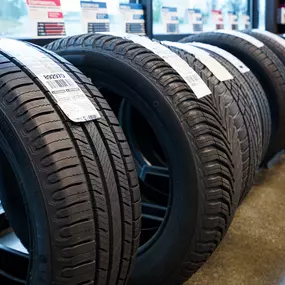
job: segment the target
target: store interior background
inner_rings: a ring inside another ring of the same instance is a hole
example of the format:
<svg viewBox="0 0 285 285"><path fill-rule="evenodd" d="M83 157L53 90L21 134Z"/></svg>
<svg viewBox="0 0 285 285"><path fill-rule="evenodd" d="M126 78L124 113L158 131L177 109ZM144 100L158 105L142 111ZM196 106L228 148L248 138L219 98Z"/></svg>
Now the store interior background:
<svg viewBox="0 0 285 285"><path fill-rule="evenodd" d="M239 209L227 236L217 251L196 275L186 285L211 284L220 284L281 285L285 284L285 243L284 234L285 222L283 213L285 206L285 194L280 185L285 185L285 158L284 158L267 172L261 172L257 184ZM180 28L180 33L187 33L187 25L184 21L184 13L186 8L194 8L201 9L204 21L204 31L210 30L210 13L212 9L218 9L225 12L230 11L237 13L248 13L248 0L153 0L153 34L161 34L162 29L161 12L161 7L175 5L178 9ZM26 8L26 0L1 0L0 11L0 35L22 38L29 38L28 12ZM80 15L80 5L79 0L61 0L66 24L66 32L68 36L81 34ZM114 0L107 0L110 16L111 31L116 32L120 20L119 13L119 3L126 3L130 1ZM258 28L265 29L265 0L258 0Z"/></svg>

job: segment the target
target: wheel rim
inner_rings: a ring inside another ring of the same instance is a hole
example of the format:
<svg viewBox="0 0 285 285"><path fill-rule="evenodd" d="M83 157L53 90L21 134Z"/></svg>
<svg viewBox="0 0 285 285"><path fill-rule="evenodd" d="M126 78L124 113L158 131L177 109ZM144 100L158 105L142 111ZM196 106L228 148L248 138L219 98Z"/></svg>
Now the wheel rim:
<svg viewBox="0 0 285 285"><path fill-rule="evenodd" d="M29 224L26 210L22 195L20 191L20 185L18 181L17 174L14 170L8 159L2 150L0 148L0 159L1 163L0 168L0 191L2 200L1 205L1 215L4 216L4 205L10 205L5 210L9 210L8 217L13 216L13 220L17 220L21 221L22 228L29 234ZM8 280L15 281L20 284L26 280L29 269L29 255L23 249L20 242L14 233L8 232L0 238L0 250L5 258L5 262L2 258L0 261L0 275L1 275Z"/></svg>
<svg viewBox="0 0 285 285"><path fill-rule="evenodd" d="M142 220L141 241L139 250L139 254L141 254L150 248L153 243L158 239L164 228L167 223L170 210L172 197L171 192L171 177L169 172L168 161L167 157L164 152L161 144L148 123L136 109L126 99L122 99L118 113L119 122L124 131L134 158L136 165L137 172L139 177L142 196Z"/></svg>

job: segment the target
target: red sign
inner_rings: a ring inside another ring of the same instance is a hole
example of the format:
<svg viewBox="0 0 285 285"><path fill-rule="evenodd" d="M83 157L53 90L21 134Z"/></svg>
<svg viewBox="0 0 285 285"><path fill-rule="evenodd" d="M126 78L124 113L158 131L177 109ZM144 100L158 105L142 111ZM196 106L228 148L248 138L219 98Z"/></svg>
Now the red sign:
<svg viewBox="0 0 285 285"><path fill-rule="evenodd" d="M43 6L47 7L54 6L61 6L60 0L26 0L27 4L31 6Z"/></svg>
<svg viewBox="0 0 285 285"><path fill-rule="evenodd" d="M61 12L48 12L48 18L52 18L63 19L63 13Z"/></svg>

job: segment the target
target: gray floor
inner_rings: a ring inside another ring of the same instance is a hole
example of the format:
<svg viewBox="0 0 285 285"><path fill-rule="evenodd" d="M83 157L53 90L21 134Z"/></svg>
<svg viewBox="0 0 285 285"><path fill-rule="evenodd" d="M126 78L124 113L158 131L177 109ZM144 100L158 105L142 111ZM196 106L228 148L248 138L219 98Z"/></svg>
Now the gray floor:
<svg viewBox="0 0 285 285"><path fill-rule="evenodd" d="M265 171L259 175L258 182L244 202L238 210L233 222L224 240L218 249L211 257L208 261L185 285L279 285L285 285L285 157L281 162L270 170Z"/></svg>

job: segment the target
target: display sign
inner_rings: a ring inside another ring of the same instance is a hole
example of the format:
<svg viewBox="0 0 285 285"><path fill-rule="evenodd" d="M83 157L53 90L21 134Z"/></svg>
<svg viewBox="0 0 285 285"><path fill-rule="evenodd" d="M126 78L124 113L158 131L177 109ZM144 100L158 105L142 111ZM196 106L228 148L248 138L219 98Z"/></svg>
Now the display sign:
<svg viewBox="0 0 285 285"><path fill-rule="evenodd" d="M141 4L129 3L121 3L120 6L120 10L122 21L123 28L123 32L140 35L145 35L145 22L143 6Z"/></svg>
<svg viewBox="0 0 285 285"><path fill-rule="evenodd" d="M250 16L246 14L242 14L241 18L242 20L242 29L250 29L251 27L251 23Z"/></svg>
<svg viewBox="0 0 285 285"><path fill-rule="evenodd" d="M213 29L216 30L220 29L224 29L224 20L223 15L221 10L212 10L212 19Z"/></svg>
<svg viewBox="0 0 285 285"><path fill-rule="evenodd" d="M81 8L81 12L82 32L84 33L105 32L109 32L110 30L110 24L108 12L107 8L107 4L106 2L96 1L88 1L82 0L84 1L80 1Z"/></svg>
<svg viewBox="0 0 285 285"><path fill-rule="evenodd" d="M232 12L228 12L228 29L233 30L238 30L238 18L236 14L237 13Z"/></svg>
<svg viewBox="0 0 285 285"><path fill-rule="evenodd" d="M26 0L28 8L29 22L29 34L33 37L41 37L39 38L50 37L48 38L64 36L66 35L64 19L60 0Z"/></svg>
<svg viewBox="0 0 285 285"><path fill-rule="evenodd" d="M178 16L177 7L164 7L166 6L162 7L162 18L164 29L164 33L167 34L175 34L179 33L179 20Z"/></svg>
<svg viewBox="0 0 285 285"><path fill-rule="evenodd" d="M203 31L203 27L202 14L200 9L186 9L186 22L190 24L190 32L195 33L201 32Z"/></svg>

